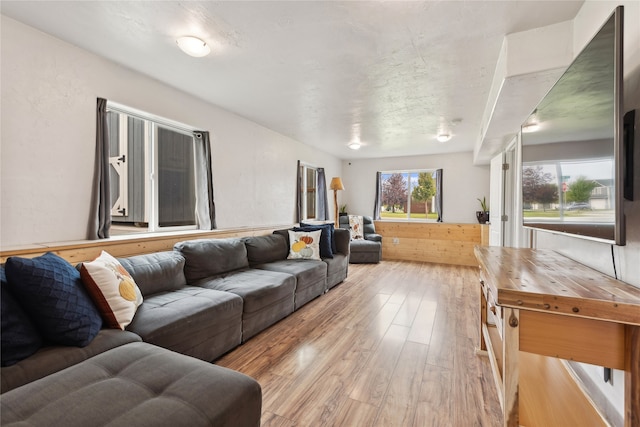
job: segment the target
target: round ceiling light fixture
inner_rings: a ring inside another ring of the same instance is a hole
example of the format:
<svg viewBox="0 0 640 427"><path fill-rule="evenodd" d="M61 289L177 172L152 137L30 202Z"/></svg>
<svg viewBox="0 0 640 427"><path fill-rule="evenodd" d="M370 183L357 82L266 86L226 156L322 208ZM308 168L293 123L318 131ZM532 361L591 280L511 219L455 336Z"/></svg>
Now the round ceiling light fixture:
<svg viewBox="0 0 640 427"><path fill-rule="evenodd" d="M357 141L353 141L348 144L348 147L353 150L357 150L361 148L361 143Z"/></svg>
<svg viewBox="0 0 640 427"><path fill-rule="evenodd" d="M176 42L182 51L191 56L196 57L202 57L208 55L211 51L210 47L202 39L192 36L185 36L177 39Z"/></svg>
<svg viewBox="0 0 640 427"><path fill-rule="evenodd" d="M530 133L538 131L540 129L540 125L538 123L534 122L530 123L529 123L522 126L522 132L525 133Z"/></svg>
<svg viewBox="0 0 640 427"><path fill-rule="evenodd" d="M441 133L437 135L436 140L441 143L443 143L448 141L451 139L451 135L447 133Z"/></svg>

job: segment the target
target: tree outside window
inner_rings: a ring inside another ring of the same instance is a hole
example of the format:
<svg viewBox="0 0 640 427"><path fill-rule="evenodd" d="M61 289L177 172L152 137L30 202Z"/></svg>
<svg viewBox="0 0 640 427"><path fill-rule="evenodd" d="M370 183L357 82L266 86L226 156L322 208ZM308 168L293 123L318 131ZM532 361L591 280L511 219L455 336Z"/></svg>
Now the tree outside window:
<svg viewBox="0 0 640 427"><path fill-rule="evenodd" d="M438 215L434 210L433 202L436 190L435 170L420 170L418 171L395 171L381 172L381 219L436 220Z"/></svg>

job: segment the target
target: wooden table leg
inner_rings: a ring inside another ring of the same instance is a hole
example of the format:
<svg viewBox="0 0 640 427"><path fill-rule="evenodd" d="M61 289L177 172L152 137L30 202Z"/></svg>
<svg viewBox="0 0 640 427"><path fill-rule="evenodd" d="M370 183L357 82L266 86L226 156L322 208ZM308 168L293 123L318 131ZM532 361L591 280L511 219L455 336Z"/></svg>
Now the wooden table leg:
<svg viewBox="0 0 640 427"><path fill-rule="evenodd" d="M503 354L503 369L504 415L504 427L519 427L519 320L519 309L504 308L504 321Z"/></svg>
<svg viewBox="0 0 640 427"><path fill-rule="evenodd" d="M624 427L640 427L640 326L626 325L625 330L625 420Z"/></svg>
<svg viewBox="0 0 640 427"><path fill-rule="evenodd" d="M479 350L483 351L487 351L487 345L485 340L483 331L483 327L487 322L487 304L486 300L484 296L482 282L479 287L480 307L480 318L479 329L480 343Z"/></svg>

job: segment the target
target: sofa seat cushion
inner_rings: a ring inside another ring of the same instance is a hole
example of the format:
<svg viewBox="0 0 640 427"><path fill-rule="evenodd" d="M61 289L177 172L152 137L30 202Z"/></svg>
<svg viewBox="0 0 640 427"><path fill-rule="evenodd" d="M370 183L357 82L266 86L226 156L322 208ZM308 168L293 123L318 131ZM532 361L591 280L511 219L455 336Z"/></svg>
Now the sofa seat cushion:
<svg viewBox="0 0 640 427"><path fill-rule="evenodd" d="M245 341L255 334L292 313L294 309L295 277L285 273L253 269L244 269L198 281L193 285L237 295L243 299L242 340Z"/></svg>
<svg viewBox="0 0 640 427"><path fill-rule="evenodd" d="M351 241L350 248L350 255L349 262L354 263L379 263L382 257L382 243L380 242L363 239Z"/></svg>
<svg viewBox="0 0 640 427"><path fill-rule="evenodd" d="M235 294L191 286L186 286L181 289L149 296L139 308L132 322L126 329L141 336L144 341L181 353L209 361L230 349L240 344L243 300ZM226 342L216 342L216 337L222 334L230 339Z"/></svg>
<svg viewBox="0 0 640 427"><path fill-rule="evenodd" d="M351 241L350 247L350 251L352 255L355 252L379 252L381 248L381 243L379 242L363 239L358 240Z"/></svg>
<svg viewBox="0 0 640 427"><path fill-rule="evenodd" d="M67 369L4 394L0 398L3 427L12 425L81 427L103 425L138 426L214 426L256 427L260 425L261 407L261 387L254 379L237 372L145 343L131 343L106 352Z"/></svg>
<svg viewBox="0 0 640 427"><path fill-rule="evenodd" d="M0 377L1 383L0 393L3 393L69 367L111 349L133 342L141 341L140 336L130 332L113 329L101 329L89 345L81 348L72 346L46 346L39 349L36 353L12 366L2 368Z"/></svg>
<svg viewBox="0 0 640 427"><path fill-rule="evenodd" d="M288 259L257 265L254 268L276 272L286 273L295 276L296 280L295 295L295 305L294 309L296 310L314 298L322 294L326 290L327 264L322 261L297 259L293 260Z"/></svg>

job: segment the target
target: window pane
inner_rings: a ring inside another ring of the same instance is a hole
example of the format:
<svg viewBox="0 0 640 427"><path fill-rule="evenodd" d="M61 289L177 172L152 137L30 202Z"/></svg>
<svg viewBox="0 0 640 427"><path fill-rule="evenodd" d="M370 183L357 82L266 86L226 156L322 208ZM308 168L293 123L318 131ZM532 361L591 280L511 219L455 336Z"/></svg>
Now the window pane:
<svg viewBox="0 0 640 427"><path fill-rule="evenodd" d="M158 222L160 227L195 225L195 197L194 144L192 136L170 130L158 126Z"/></svg>
<svg viewBox="0 0 640 427"><path fill-rule="evenodd" d="M382 188L381 201L382 209L380 215L381 219L410 219L424 220L428 219L437 220L437 213L433 212L433 205L436 187L435 182L435 172L431 170L425 170L423 171L408 172L398 171L381 173L381 180Z"/></svg>
<svg viewBox="0 0 640 427"><path fill-rule="evenodd" d="M316 170L311 168L306 168L306 182L307 186L306 191L306 219L316 219L316 186L317 188Z"/></svg>

